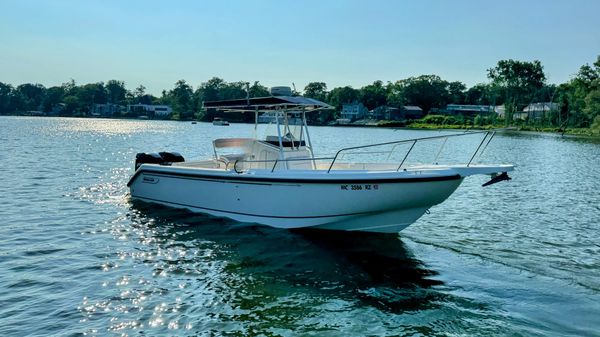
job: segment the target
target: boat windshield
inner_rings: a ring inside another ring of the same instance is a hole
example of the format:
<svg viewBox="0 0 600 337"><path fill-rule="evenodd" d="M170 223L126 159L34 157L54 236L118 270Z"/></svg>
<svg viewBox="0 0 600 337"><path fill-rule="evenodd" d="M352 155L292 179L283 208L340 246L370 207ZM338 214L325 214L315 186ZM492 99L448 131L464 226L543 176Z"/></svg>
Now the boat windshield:
<svg viewBox="0 0 600 337"><path fill-rule="evenodd" d="M260 140L275 141L279 140L280 135L283 141L299 141L306 140L306 135L303 129L303 125L302 112L289 112L285 113L281 112L275 113L270 112L268 124L264 130L261 138L259 134Z"/></svg>
<svg viewBox="0 0 600 337"><path fill-rule="evenodd" d="M282 159L287 156L284 152L289 150L302 152L307 150L310 157L313 157L308 130L306 123L306 113L329 109L334 109L330 105L314 99L298 96L270 96L266 97L258 97L252 98L217 101L204 101L202 106L206 109L211 109L234 112L254 112L255 118L254 138L260 141L265 141L279 147L279 157ZM259 139L258 124L262 121L266 120L275 126L274 130L267 127L267 134Z"/></svg>

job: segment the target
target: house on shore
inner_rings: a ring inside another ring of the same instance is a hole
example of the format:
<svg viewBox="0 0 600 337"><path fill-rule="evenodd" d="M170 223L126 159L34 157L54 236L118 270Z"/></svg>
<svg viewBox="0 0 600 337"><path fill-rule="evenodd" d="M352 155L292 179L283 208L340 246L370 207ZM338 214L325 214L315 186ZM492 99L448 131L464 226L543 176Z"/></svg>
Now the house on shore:
<svg viewBox="0 0 600 337"><path fill-rule="evenodd" d="M51 112L50 110L47 114L50 116L57 116L64 112L66 109L67 105L64 103L60 103L56 104L51 107Z"/></svg>
<svg viewBox="0 0 600 337"><path fill-rule="evenodd" d="M552 112L560 111L560 104L551 102L539 102L537 103L532 103L528 105L520 112L514 113L514 119L527 119L525 118L534 119L540 119L544 118L549 117Z"/></svg>
<svg viewBox="0 0 600 337"><path fill-rule="evenodd" d="M453 115L451 116L460 115L473 117L479 115L486 116L494 114L498 114L497 106L489 105L468 105L448 104L445 109L438 111L446 115Z"/></svg>
<svg viewBox="0 0 600 337"><path fill-rule="evenodd" d="M418 119L422 118L426 115L425 114L422 108L418 106L404 106L400 109L400 113L402 113L404 117L404 119Z"/></svg>
<svg viewBox="0 0 600 337"><path fill-rule="evenodd" d="M117 115L118 115L124 110L124 106L119 105L117 104L107 103L105 104L95 104L91 107L90 111L90 115L96 117L111 117Z"/></svg>
<svg viewBox="0 0 600 337"><path fill-rule="evenodd" d="M265 112L258 116L257 122L261 124L266 124L275 123L277 118L277 113L273 111L274 112Z"/></svg>
<svg viewBox="0 0 600 337"><path fill-rule="evenodd" d="M424 113L423 109L417 106L403 106L399 108L386 106L379 106L368 113L373 119L384 120L396 120L419 119L424 117Z"/></svg>
<svg viewBox="0 0 600 337"><path fill-rule="evenodd" d="M368 113L368 117L372 119L381 120L390 120L392 116L397 116L399 111L399 109L395 107L391 107L384 105L375 108Z"/></svg>
<svg viewBox="0 0 600 337"><path fill-rule="evenodd" d="M257 122L260 124L269 124L273 123L273 124L277 123L277 112L273 111L265 112L258 116ZM302 118L302 112L298 111L299 112L292 112L288 113L288 125L300 125L303 123ZM280 116L280 123L284 123L284 121Z"/></svg>
<svg viewBox="0 0 600 337"><path fill-rule="evenodd" d="M127 112L141 115L152 116L156 117L161 118L169 117L173 112L171 107L167 105L138 104L132 104L127 106Z"/></svg>
<svg viewBox="0 0 600 337"><path fill-rule="evenodd" d="M354 120L361 119L365 117L369 112L367 108L361 103L352 103L348 104L343 104L340 119L353 121Z"/></svg>

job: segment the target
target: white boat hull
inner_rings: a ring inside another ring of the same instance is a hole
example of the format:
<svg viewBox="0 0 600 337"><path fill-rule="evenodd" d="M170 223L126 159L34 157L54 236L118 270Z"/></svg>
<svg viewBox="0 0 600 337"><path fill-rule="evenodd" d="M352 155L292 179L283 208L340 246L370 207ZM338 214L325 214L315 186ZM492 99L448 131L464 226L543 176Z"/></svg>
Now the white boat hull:
<svg viewBox="0 0 600 337"><path fill-rule="evenodd" d="M441 203L451 195L465 178L454 169L407 172L382 172L365 174L313 172L309 174L288 171L283 174L258 171L248 174L239 174L227 171L192 169L147 164L142 166L130 181L131 196L137 199L233 219L241 222L256 223L281 228L301 228L305 227L338 230L394 233L406 228L426 212L431 206Z"/></svg>

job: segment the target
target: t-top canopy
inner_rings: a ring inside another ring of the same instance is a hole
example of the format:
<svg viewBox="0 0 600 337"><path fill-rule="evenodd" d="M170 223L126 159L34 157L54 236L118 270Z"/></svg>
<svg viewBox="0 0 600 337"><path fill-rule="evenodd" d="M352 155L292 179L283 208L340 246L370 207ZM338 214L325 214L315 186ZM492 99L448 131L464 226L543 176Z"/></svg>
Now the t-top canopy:
<svg viewBox="0 0 600 337"><path fill-rule="evenodd" d="M226 110L246 111L287 109L302 108L308 111L312 110L327 109L333 109L333 107L323 102L310 98L299 96L270 96L268 97L261 97L245 99L240 99L216 101L207 101L203 103L204 108L212 108Z"/></svg>

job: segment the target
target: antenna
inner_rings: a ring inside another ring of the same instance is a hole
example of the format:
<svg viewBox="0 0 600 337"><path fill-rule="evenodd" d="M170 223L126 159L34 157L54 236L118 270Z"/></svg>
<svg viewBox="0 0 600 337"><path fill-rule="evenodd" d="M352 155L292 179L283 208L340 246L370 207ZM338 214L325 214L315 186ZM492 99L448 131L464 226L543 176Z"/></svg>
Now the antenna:
<svg viewBox="0 0 600 337"><path fill-rule="evenodd" d="M249 82L245 82L246 90L246 98L248 107L250 105L249 102L249 97L250 93L249 92L250 88L249 84L250 84Z"/></svg>

